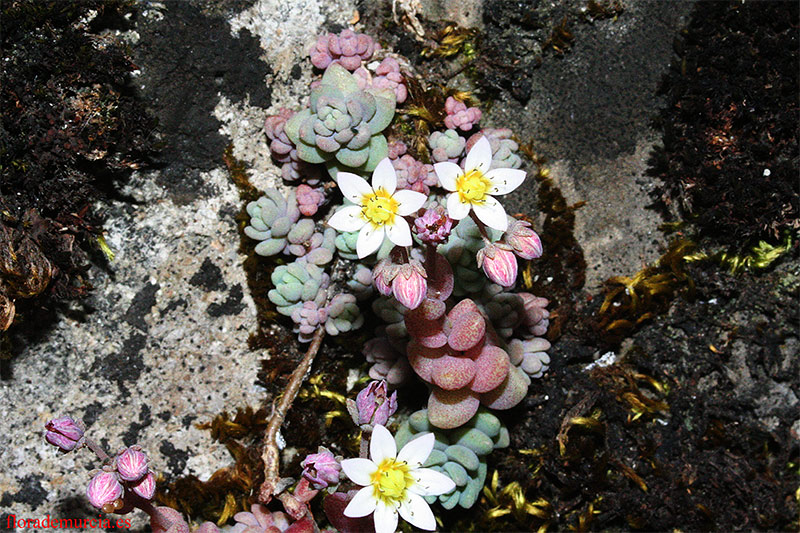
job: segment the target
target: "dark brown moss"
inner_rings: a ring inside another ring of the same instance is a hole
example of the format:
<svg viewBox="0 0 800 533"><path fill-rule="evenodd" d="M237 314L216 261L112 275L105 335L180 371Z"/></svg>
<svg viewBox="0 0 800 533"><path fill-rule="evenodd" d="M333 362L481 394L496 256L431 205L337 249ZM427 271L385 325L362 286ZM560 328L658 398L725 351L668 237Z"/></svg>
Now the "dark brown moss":
<svg viewBox="0 0 800 533"><path fill-rule="evenodd" d="M4 3L0 17L3 67L0 88L0 169L1 173L0 244L7 260L0 270L0 298L4 303L16 299L17 317L36 311L50 300L61 301L81 297L92 289L85 276L91 256L102 258L102 216L90 208L93 202L113 190L113 183L144 163L153 143L150 137L154 124L127 86L127 77L135 68L122 44L100 31L110 26L121 27L126 23L123 15L131 8L131 2L110 0L68 1L45 1L19 0ZM4 305L5 326L10 324L8 306Z"/></svg>
<svg viewBox="0 0 800 533"><path fill-rule="evenodd" d="M800 183L797 178L800 153L798 142L800 67L798 25L800 8L796 2L775 1L763 3L719 2L700 2L695 5L691 21L676 43L677 58L661 86L668 103L660 113L659 125L663 130L664 147L653 155L653 173L662 179L661 199L666 205L676 203L684 217L693 222L700 235L735 252L742 252L763 238L777 244L783 230L800 226Z"/></svg>

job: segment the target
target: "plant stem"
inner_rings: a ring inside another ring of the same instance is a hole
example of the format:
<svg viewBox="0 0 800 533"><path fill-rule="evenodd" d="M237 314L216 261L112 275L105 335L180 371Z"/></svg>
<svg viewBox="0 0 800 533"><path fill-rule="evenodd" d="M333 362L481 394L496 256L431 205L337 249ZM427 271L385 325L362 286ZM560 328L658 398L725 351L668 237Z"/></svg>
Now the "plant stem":
<svg viewBox="0 0 800 533"><path fill-rule="evenodd" d="M110 460L110 456L96 443L89 438L85 438L85 445L93 452L94 452L101 461L105 462Z"/></svg>
<svg viewBox="0 0 800 533"><path fill-rule="evenodd" d="M280 429L287 413L299 391L301 386L310 370L315 357L318 352L325 334L325 327L319 327L315 333L310 345L300 364L291 375L286 388L277 403L273 403L272 410L265 432L264 448L262 455L265 471L265 479L260 488L259 492L258 501L263 504L267 504L271 499L280 481L280 449L277 442Z"/></svg>

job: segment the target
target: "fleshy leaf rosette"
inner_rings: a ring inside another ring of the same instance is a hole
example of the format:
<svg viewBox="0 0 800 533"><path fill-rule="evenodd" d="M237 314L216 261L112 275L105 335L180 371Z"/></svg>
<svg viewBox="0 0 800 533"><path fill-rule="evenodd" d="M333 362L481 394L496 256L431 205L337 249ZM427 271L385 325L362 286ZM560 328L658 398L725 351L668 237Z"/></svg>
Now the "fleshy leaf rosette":
<svg viewBox="0 0 800 533"><path fill-rule="evenodd" d="M433 432L435 437L434 449L424 466L445 474L455 482L456 488L451 492L438 496L426 497L427 503L433 503L437 498L445 509L453 509L456 505L466 508L472 507L480 496L487 474L486 456L495 449L507 447L510 442L508 431L497 417L483 408L465 424L456 430L442 430L432 425L428 419L427 410L421 410L412 414L407 421L403 422L396 433L395 438L399 447L427 432Z"/></svg>
<svg viewBox="0 0 800 533"><path fill-rule="evenodd" d="M406 327L412 339L407 348L407 356L412 367L420 377L431 385L431 393L428 403L428 418L434 426L445 429L455 428L464 424L475 415L480 405L499 410L512 408L520 402L527 393L529 382L525 373L511 363L508 353L497 345L502 341L493 331L475 303L469 299L462 300L445 316L445 302L428 298L416 309L405 314Z"/></svg>
<svg viewBox="0 0 800 533"><path fill-rule="evenodd" d="M328 163L330 173L334 176L341 166L370 173L388 153L386 138L381 133L391 122L395 109L395 96L392 91L369 88L363 90L359 88L357 79L342 66L334 63L328 67L319 85L311 91L310 107L292 116L285 124L284 131L297 148L297 154L300 159L312 164Z"/></svg>
<svg viewBox="0 0 800 533"><path fill-rule="evenodd" d="M323 306L327 298L327 288L330 283L330 277L319 267L301 260L285 265L277 266L270 277L274 287L268 293L268 297L276 306L278 312L286 316L291 316L296 309L302 308L303 302L314 302L317 307Z"/></svg>

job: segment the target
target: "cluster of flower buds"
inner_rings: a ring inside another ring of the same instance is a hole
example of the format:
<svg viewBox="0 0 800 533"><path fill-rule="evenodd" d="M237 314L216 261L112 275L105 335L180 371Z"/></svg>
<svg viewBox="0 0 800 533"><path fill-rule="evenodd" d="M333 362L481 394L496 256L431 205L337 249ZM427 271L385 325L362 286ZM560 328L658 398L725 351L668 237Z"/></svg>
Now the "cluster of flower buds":
<svg viewBox="0 0 800 533"><path fill-rule="evenodd" d="M445 210L441 207L425 210L422 216L416 218L412 229L423 243L431 245L445 244L452 230L453 220L446 215Z"/></svg>
<svg viewBox="0 0 800 533"><path fill-rule="evenodd" d="M111 463L104 466L102 470L95 474L87 486L86 494L91 504L107 513L129 510L134 506L136 499L151 500L155 494L156 484L155 474L148 467L149 459L139 446L134 445L120 452ZM65 452L69 452L85 445L89 446L101 459L107 460L108 456L94 443L85 437L85 426L82 420L64 416L48 421L45 426L45 440Z"/></svg>
<svg viewBox="0 0 800 533"><path fill-rule="evenodd" d="M376 425L386 425L391 417L397 410L397 393L396 391L389 395L387 385L385 381L372 381L369 385L358 394L355 401L347 399L347 410L356 425L360 427L372 427Z"/></svg>
<svg viewBox="0 0 800 533"><path fill-rule="evenodd" d="M125 500L138 497L147 500L151 500L155 494L156 484L156 478L154 472L148 468L149 459L139 446L132 446L117 454L111 466L105 466L103 470L95 475L88 485L86 493L91 504L104 512L110 512L119 511L130 503Z"/></svg>

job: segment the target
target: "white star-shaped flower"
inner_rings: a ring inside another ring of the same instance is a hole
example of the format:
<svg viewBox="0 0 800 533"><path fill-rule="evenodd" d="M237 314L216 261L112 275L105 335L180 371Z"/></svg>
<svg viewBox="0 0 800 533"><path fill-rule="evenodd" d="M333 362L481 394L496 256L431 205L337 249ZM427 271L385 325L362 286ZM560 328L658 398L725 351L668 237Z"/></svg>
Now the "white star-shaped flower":
<svg viewBox="0 0 800 533"><path fill-rule="evenodd" d="M358 257L363 258L378 250L387 236L397 246L411 246L412 240L409 224L403 217L417 212L428 199L424 194L409 190L396 190L397 179L395 171L389 158L385 158L377 166L373 172L371 185L361 177L347 172L338 172L337 183L345 198L356 205L347 205L339 209L328 221L328 225L342 232L350 232L359 231L356 248Z"/></svg>
<svg viewBox="0 0 800 533"><path fill-rule="evenodd" d="M507 217L504 208L493 196L506 194L514 190L524 181L526 174L523 170L504 168L490 169L492 160L492 150L489 142L485 136L479 139L467 154L463 171L457 164L450 162L435 163L434 168L441 184L446 190L451 191L447 199L448 216L453 219L460 220L466 217L472 208L480 221L490 227L504 232L508 225Z"/></svg>
<svg viewBox="0 0 800 533"><path fill-rule="evenodd" d="M374 513L375 533L392 533L396 530L400 516L406 521L423 530L433 531L437 527L434 515L423 497L445 494L455 489L455 484L447 475L422 466L434 448L435 436L430 432L407 443L398 454L394 438L384 426L376 425L373 430L370 445L370 459L361 458L343 460L341 464L343 470L352 481L365 487L357 492L344 511L344 515L355 519Z"/></svg>

